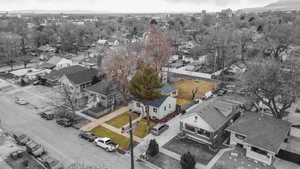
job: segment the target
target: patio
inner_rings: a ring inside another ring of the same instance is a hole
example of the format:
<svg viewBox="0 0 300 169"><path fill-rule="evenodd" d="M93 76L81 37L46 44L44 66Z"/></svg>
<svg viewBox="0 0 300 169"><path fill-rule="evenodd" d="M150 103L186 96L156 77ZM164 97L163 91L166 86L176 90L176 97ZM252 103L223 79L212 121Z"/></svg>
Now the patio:
<svg viewBox="0 0 300 169"><path fill-rule="evenodd" d="M155 156L154 157L150 157L148 161L157 166L163 169L181 169L181 166L179 161L171 157L160 152L161 153L159 153Z"/></svg>
<svg viewBox="0 0 300 169"><path fill-rule="evenodd" d="M181 139L176 137L173 138L162 147L177 154L181 155L187 152L190 152L193 156L194 154L196 162L206 165L210 162L209 161L219 152L214 152L210 150L208 145L198 143L198 142L193 141L186 138Z"/></svg>
<svg viewBox="0 0 300 169"><path fill-rule="evenodd" d="M267 165L257 161L250 159L245 156L245 151L242 149L235 148L237 149L230 151L224 153L215 164L212 168L213 169L275 169L275 167L273 166L267 166Z"/></svg>

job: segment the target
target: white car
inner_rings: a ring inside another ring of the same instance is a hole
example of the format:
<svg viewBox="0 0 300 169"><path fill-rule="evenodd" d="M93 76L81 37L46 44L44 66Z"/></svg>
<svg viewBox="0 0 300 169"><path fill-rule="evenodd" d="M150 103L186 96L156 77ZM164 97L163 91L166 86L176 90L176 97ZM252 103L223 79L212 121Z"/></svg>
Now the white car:
<svg viewBox="0 0 300 169"><path fill-rule="evenodd" d="M94 141L95 144L100 147L104 149L109 152L111 152L117 150L119 147L119 145L115 143L113 143L111 139L106 137L102 138L96 138Z"/></svg>
<svg viewBox="0 0 300 169"><path fill-rule="evenodd" d="M20 105L27 105L29 103L24 100L19 98L16 98L15 100L15 104L16 103Z"/></svg>

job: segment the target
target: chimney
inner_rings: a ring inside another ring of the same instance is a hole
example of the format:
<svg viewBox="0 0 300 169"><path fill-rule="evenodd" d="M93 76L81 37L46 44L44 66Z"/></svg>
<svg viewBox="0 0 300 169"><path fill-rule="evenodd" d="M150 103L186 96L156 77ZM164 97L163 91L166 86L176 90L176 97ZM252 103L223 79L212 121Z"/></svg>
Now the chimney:
<svg viewBox="0 0 300 169"><path fill-rule="evenodd" d="M198 118L196 115L194 118L194 122L197 122Z"/></svg>

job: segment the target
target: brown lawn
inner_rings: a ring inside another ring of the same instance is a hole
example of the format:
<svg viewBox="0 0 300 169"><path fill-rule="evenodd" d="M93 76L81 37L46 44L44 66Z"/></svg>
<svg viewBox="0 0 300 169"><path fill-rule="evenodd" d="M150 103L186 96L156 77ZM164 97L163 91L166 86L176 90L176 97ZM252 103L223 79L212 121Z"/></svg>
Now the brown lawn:
<svg viewBox="0 0 300 169"><path fill-rule="evenodd" d="M204 80L197 80L189 79L185 79L177 82L172 85L175 88L179 89L179 94L177 98L177 104L182 105L180 106L185 106L191 103L192 99L192 91L194 88L198 88L198 91L196 95L196 98L202 96L207 92L212 90L213 88L217 87L218 83Z"/></svg>

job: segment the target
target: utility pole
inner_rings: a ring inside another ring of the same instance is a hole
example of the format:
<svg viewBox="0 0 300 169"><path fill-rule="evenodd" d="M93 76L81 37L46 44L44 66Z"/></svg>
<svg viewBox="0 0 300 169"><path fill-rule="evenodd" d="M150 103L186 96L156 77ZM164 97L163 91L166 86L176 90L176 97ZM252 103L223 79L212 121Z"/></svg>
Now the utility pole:
<svg viewBox="0 0 300 169"><path fill-rule="evenodd" d="M131 169L134 169L134 159L133 144L133 134L132 119L132 115L131 117L132 113L132 111L130 108L129 113L129 127L130 141L130 145L131 161Z"/></svg>

